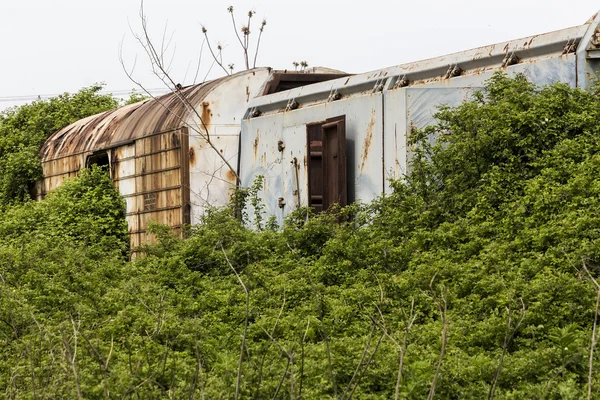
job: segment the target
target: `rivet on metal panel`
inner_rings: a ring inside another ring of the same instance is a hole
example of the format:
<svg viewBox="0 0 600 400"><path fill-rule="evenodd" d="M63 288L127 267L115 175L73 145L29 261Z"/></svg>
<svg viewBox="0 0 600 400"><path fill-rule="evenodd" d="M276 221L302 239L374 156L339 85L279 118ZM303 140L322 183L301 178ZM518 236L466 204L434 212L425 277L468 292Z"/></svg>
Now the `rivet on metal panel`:
<svg viewBox="0 0 600 400"><path fill-rule="evenodd" d="M342 97L341 93L338 92L337 89L335 89L331 91L328 97L328 102L335 101L341 99Z"/></svg>
<svg viewBox="0 0 600 400"><path fill-rule="evenodd" d="M409 81L406 76L406 75L401 76L403 77L398 78L395 84L394 88L400 88L408 86L410 82Z"/></svg>
<svg viewBox="0 0 600 400"><path fill-rule="evenodd" d="M277 144L277 147L279 152L283 152L284 148L285 150L285 145L283 141L279 140Z"/></svg>
<svg viewBox="0 0 600 400"><path fill-rule="evenodd" d="M256 108L254 108L251 112L250 114L252 118L258 117L262 114L260 110Z"/></svg>
<svg viewBox="0 0 600 400"><path fill-rule="evenodd" d="M596 48L600 47L600 26L598 27L597 27L590 41L591 47Z"/></svg>
<svg viewBox="0 0 600 400"><path fill-rule="evenodd" d="M579 42L577 39L568 40L563 50L563 55L566 54L575 52L577 49Z"/></svg>
<svg viewBox="0 0 600 400"><path fill-rule="evenodd" d="M446 79L454 77L459 76L462 74L463 70L457 65L450 65L448 69L448 70L444 76L444 79Z"/></svg>
<svg viewBox="0 0 600 400"><path fill-rule="evenodd" d="M517 64L520 60L516 55L514 51L514 50L509 54L508 52L502 62L501 67L503 68L508 66Z"/></svg>
<svg viewBox="0 0 600 400"><path fill-rule="evenodd" d="M288 111L297 109L299 107L299 103L294 99L289 99L285 110Z"/></svg>
<svg viewBox="0 0 600 400"><path fill-rule="evenodd" d="M380 92L382 91L384 87L385 79L380 79L382 80L377 80L373 88L373 93Z"/></svg>

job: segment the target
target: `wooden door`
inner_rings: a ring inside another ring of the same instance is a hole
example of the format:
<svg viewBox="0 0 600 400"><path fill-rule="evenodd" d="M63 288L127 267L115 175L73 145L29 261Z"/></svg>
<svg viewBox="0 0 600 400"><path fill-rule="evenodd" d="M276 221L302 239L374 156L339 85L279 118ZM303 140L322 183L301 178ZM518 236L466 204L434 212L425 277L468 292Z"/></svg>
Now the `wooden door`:
<svg viewBox="0 0 600 400"><path fill-rule="evenodd" d="M345 124L345 115L327 119L324 123L311 124L307 126L308 172L308 204L318 212L326 210L332 205L337 203L342 206L347 205L346 145Z"/></svg>

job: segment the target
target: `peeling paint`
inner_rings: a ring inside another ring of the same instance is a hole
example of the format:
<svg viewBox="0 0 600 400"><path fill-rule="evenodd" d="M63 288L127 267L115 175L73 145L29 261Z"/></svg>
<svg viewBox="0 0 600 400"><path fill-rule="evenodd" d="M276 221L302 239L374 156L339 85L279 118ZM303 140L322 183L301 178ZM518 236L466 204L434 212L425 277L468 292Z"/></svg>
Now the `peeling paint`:
<svg viewBox="0 0 600 400"><path fill-rule="evenodd" d="M372 110L371 114L371 118L367 128L367 134L364 141L363 146L363 150L361 160L361 164L360 171L363 172L369 153L369 148L370 148L373 136L375 124L376 124L376 110Z"/></svg>
<svg viewBox="0 0 600 400"><path fill-rule="evenodd" d="M258 150L259 142L260 132L258 129L257 132L253 145L253 149L255 158L255 160L258 155Z"/></svg>

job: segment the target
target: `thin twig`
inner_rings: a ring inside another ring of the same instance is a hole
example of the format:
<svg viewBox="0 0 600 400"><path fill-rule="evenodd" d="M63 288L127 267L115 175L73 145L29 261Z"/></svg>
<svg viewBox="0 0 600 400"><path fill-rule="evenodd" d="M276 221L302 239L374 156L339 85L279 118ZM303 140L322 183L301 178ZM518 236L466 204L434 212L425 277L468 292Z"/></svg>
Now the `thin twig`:
<svg viewBox="0 0 600 400"><path fill-rule="evenodd" d="M379 339L373 351L370 355L368 359L363 368L359 374L357 378L356 383L353 388L348 397L348 399L351 399L355 390L356 390L359 385L363 375L368 368L372 361L372 360L385 336L386 335L382 334Z"/></svg>
<svg viewBox="0 0 600 400"><path fill-rule="evenodd" d="M301 344L301 357L302 357L300 374L299 393L299 397L301 400L302 396L303 381L304 369L304 359L305 355L304 350L304 345L309 328L310 324L310 318L307 319L307 324L306 329L303 336Z"/></svg>
<svg viewBox="0 0 600 400"><path fill-rule="evenodd" d="M257 56L258 56L259 48L263 31L266 24L266 20L263 20L261 24L261 27L259 31L259 35L257 40L257 44L254 57L253 64L253 68L256 68Z"/></svg>
<svg viewBox="0 0 600 400"><path fill-rule="evenodd" d="M395 394L394 399L397 400L399 396L399 392L402 379L402 375L404 359L406 354L409 334L416 317L414 313L414 298L411 298L411 304L410 313L408 319L405 318L405 330L402 347L401 348L401 354L399 364L395 390Z"/></svg>
<svg viewBox="0 0 600 400"><path fill-rule="evenodd" d="M500 375L502 371L503 363L509 344L512 339L520 326L525 316L526 309L522 297L520 300L522 305L520 318L517 322L515 326L511 330L512 321L510 308L507 307L507 322L503 344L503 348L496 372L488 395L488 400L492 400L494 398L495 392Z"/></svg>
<svg viewBox="0 0 600 400"><path fill-rule="evenodd" d="M173 80L168 74L166 70L160 65L151 49L144 45L141 37L134 35L146 52L154 68L155 64L163 76L156 72L155 73L172 92L184 105L187 110L195 115L202 126L202 130L191 125L181 116L176 113L168 107L155 96L147 90L145 86L138 81L133 76L133 68L130 72L126 67L123 57L123 42L121 42L119 54L119 59L123 70L129 79L164 109L169 113L179 120L182 125L188 127L203 138L236 178L236 184L239 184L240 180L236 170L215 145L212 141L210 135L209 130L200 114L187 98L184 92L176 89L177 86ZM144 35L150 40L148 34Z"/></svg>
<svg viewBox="0 0 600 400"><path fill-rule="evenodd" d="M214 52L211 45L210 46L210 41L208 37L207 30L204 28L202 28L203 32L204 33L206 42L210 52L214 60L228 76L231 73L224 67L222 63L222 58L220 62L217 56Z"/></svg>
<svg viewBox="0 0 600 400"><path fill-rule="evenodd" d="M237 278L244 291L246 296L245 318L242 341L240 348L240 353L236 383L235 398L237 400L239 396L240 389L244 350L246 346L246 341L248 325L249 317L249 292L246 286L243 282L240 276L231 263L226 253L222 244L221 243L221 248L227 262Z"/></svg>
<svg viewBox="0 0 600 400"><path fill-rule="evenodd" d="M240 44L243 50L244 48L245 50L244 44L238 32L233 11L233 7L231 7L227 10L230 12L233 26L233 29Z"/></svg>
<svg viewBox="0 0 600 400"><path fill-rule="evenodd" d="M447 341L447 320L446 316L447 308L447 302L442 288L440 291L440 298L441 302L436 300L436 304L441 317L442 324L441 341L441 347L438 361L435 373L431 384L430 389L427 400L432 400L434 397L437 381L439 377L445 353ZM435 276L435 274L431 281L430 287L432 288L432 292L435 294L432 287Z"/></svg>
<svg viewBox="0 0 600 400"><path fill-rule="evenodd" d="M375 331L376 324L374 320L371 325L371 329L363 350L361 357L357 366L346 388L342 394L341 399L342 400L345 398L346 394L352 385L361 368L364 361L368 352L373 335Z"/></svg>
<svg viewBox="0 0 600 400"><path fill-rule="evenodd" d="M199 74L202 57L205 43L207 42L205 41L207 40L203 39L200 50L197 64L196 71L192 84L195 85L197 82L198 74Z"/></svg>
<svg viewBox="0 0 600 400"><path fill-rule="evenodd" d="M596 286L597 290L596 307L595 305L594 319L591 342L590 347L589 364L588 369L588 385L587 396L588 400L591 399L592 392L593 374L593 362L594 352L596 344L596 333L597 327L598 313L600 305L600 285L597 281L591 274L584 260L582 260L582 265L584 270L592 283Z"/></svg>
<svg viewBox="0 0 600 400"><path fill-rule="evenodd" d="M284 291L284 295L282 305L280 309L270 334L265 331L271 340L269 342L261 358L259 366L259 381L256 387L255 393L255 397L258 397L262 383L262 371L265 359L271 345L274 341L274 335L279 321L284 309L286 301L285 290ZM261 327L261 329L265 329Z"/></svg>

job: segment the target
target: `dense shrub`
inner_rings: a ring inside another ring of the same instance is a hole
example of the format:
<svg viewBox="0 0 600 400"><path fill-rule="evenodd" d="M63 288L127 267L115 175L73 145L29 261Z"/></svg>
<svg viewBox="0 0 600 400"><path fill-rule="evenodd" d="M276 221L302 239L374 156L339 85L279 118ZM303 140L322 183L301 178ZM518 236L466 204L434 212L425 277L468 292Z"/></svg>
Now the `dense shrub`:
<svg viewBox="0 0 600 400"><path fill-rule="evenodd" d="M0 225L0 383L6 398L108 398L351 398L378 399L467 398L585 398L587 390L591 337L596 301L594 281L600 272L600 100L596 94L559 84L539 89L524 78L495 75L486 88L458 108L442 108L438 114L439 124L412 135L411 176L393 183L394 192L366 206L356 205L319 216L300 209L278 230L261 217L253 230L240 222L240 204L210 212L181 240L159 225L152 228L160 242L144 248L145 256L130 262L123 257L126 240L121 201L101 171L93 171L72 182L41 203L8 208ZM592 395L600 393L599 359L593 354ZM257 187L237 197L256 205Z"/></svg>

